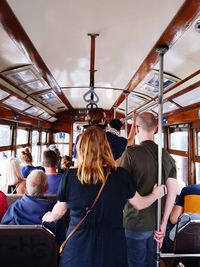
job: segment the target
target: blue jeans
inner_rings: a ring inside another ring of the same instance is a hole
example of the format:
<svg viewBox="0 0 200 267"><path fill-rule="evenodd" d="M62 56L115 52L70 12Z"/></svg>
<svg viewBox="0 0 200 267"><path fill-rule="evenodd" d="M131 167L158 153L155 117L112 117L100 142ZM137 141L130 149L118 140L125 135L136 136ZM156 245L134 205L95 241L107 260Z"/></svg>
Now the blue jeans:
<svg viewBox="0 0 200 267"><path fill-rule="evenodd" d="M138 232L127 230L125 230L126 237L127 243L128 263L129 267L155 267L156 265L156 243L154 239L153 238L153 231L143 232Z"/></svg>

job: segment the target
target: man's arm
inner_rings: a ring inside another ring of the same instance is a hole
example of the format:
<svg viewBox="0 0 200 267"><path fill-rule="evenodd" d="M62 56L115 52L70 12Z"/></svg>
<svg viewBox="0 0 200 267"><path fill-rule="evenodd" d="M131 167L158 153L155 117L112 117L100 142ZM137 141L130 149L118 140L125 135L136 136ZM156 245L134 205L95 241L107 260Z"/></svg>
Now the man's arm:
<svg viewBox="0 0 200 267"><path fill-rule="evenodd" d="M164 212L161 222L159 231L155 231L154 238L160 245L161 248L163 241L165 235L167 223L171 212L174 206L175 201L176 197L177 187L177 180L173 178L168 178L166 182L167 190L168 192L165 203Z"/></svg>
<svg viewBox="0 0 200 267"><path fill-rule="evenodd" d="M138 210L140 210L149 207L154 202L158 199L163 197L166 193L166 189L164 185L159 186L155 185L153 188L152 192L149 195L145 196L141 196L136 190L134 197L128 200L131 205Z"/></svg>
<svg viewBox="0 0 200 267"><path fill-rule="evenodd" d="M173 208L173 209L170 215L170 221L172 224L176 224L180 215L183 213L183 207L178 205L175 205Z"/></svg>
<svg viewBox="0 0 200 267"><path fill-rule="evenodd" d="M135 127L136 117L136 113L134 113L133 116L133 122L131 126L131 127L127 140L127 147L132 146L134 142L135 136Z"/></svg>

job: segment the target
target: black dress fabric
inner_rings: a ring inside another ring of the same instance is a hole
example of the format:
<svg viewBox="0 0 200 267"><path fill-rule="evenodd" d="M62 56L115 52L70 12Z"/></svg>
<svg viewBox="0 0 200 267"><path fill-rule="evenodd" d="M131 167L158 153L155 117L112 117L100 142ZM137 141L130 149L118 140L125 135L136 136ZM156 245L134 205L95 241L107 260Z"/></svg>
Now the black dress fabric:
<svg viewBox="0 0 200 267"><path fill-rule="evenodd" d="M123 225L123 209L127 199L132 198L136 191L136 187L127 171L120 167L116 170L112 170L100 197L94 208L85 221L81 226L69 240L63 253L60 264L61 267L128 267L125 235ZM67 205L70 210L70 215L71 219L67 235L68 235L84 216L86 213L86 209L91 206L102 184L81 184L76 175L78 169L71 169L65 173L60 184L57 196L59 201L63 202L67 202Z"/></svg>

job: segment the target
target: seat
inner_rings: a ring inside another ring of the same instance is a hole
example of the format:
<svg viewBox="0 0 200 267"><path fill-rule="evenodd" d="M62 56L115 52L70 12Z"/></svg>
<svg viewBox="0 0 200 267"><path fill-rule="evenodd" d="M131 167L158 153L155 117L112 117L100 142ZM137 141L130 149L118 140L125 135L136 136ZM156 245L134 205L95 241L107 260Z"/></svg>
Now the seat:
<svg viewBox="0 0 200 267"><path fill-rule="evenodd" d="M200 214L182 214L184 215L180 217L179 223L178 221L175 239L175 253L181 253L192 254L199 253L200 255Z"/></svg>
<svg viewBox="0 0 200 267"><path fill-rule="evenodd" d="M55 236L47 229L41 225L0 225L0 267L11 267L15 266L24 267L57 267L57 252Z"/></svg>

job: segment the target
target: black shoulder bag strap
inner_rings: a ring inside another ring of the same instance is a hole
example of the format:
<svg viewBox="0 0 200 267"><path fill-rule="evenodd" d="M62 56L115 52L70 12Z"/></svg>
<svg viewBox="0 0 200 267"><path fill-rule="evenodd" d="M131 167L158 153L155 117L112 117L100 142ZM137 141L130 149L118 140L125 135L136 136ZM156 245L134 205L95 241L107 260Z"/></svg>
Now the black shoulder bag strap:
<svg viewBox="0 0 200 267"><path fill-rule="evenodd" d="M110 173L110 167L107 171L107 172L104 183L102 185L92 205L88 210L87 208L86 214L74 228L62 244L60 248L59 252L62 253L66 244L72 235L75 233L85 220L90 212L91 212L99 198L105 185L107 180Z"/></svg>

